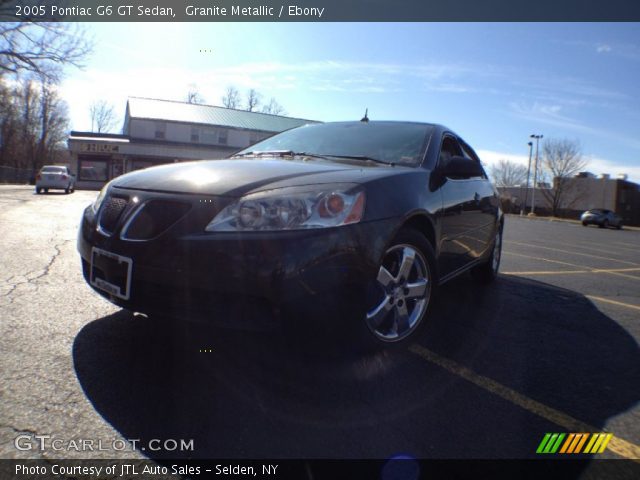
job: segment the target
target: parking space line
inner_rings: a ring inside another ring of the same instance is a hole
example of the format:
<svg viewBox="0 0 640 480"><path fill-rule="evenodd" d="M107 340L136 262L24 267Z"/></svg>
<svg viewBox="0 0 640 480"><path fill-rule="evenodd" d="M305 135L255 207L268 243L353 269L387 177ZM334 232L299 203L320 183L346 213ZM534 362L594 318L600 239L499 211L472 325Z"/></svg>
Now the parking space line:
<svg viewBox="0 0 640 480"><path fill-rule="evenodd" d="M550 259L517 253L503 250L502 253L503 254L511 255L525 258L537 260L563 265L581 268L582 269L586 267L583 265L578 265L562 261Z"/></svg>
<svg viewBox="0 0 640 480"><path fill-rule="evenodd" d="M532 244L525 243L521 242L510 241L504 243L542 249L549 250L556 252L565 253L572 255L575 255L588 257L597 259L617 262L640 267L640 264L623 260L600 256L564 250Z"/></svg>
<svg viewBox="0 0 640 480"><path fill-rule="evenodd" d="M550 259L521 254L507 251L502 251L503 254L511 255L526 258L548 262L572 267L581 269L582 270L566 271L551 271L545 274L590 273L604 273L619 276L636 280L640 280L640 277L623 273L621 272L627 272L640 271L640 267L617 269L602 269L596 268ZM536 274L536 272L501 272L507 274L519 275L530 274Z"/></svg>
<svg viewBox="0 0 640 480"><path fill-rule="evenodd" d="M640 268L628 268L624 269L599 269L577 270L544 271L524 271L520 272L516 271L508 272L501 272L502 274L509 275L565 275L578 274L601 273L617 275L640 281L640 277L623 273L621 272L636 272L640 271Z"/></svg>
<svg viewBox="0 0 640 480"><path fill-rule="evenodd" d="M511 272L506 272L500 271L501 274L506 275L561 275L574 274L591 273L591 270L567 270L565 271L527 271L519 272L515 271Z"/></svg>
<svg viewBox="0 0 640 480"><path fill-rule="evenodd" d="M578 243L572 244L555 240L552 240L548 242L552 244L562 245L575 248L581 248L581 249L610 254L614 253L609 250L601 249L590 246L586 246ZM634 253L638 253L638 248L632 249L633 248L619 246L618 248L629 250L633 251Z"/></svg>
<svg viewBox="0 0 640 480"><path fill-rule="evenodd" d="M419 344L412 344L408 350L421 358L442 368L485 390L506 400L550 422L560 426L571 432L603 432L602 428L591 426L564 413L530 398L485 376L481 375L466 367L450 359L443 357ZM609 441L608 450L624 458L635 460L640 460L640 446L639 446L615 436Z"/></svg>
<svg viewBox="0 0 640 480"><path fill-rule="evenodd" d="M613 305L625 307L630 309L639 310L640 312L640 307L639 305L629 304L609 299L602 297L597 296L585 295L587 298L600 302L613 304Z"/></svg>
<svg viewBox="0 0 640 480"><path fill-rule="evenodd" d="M611 242L612 244L621 245L633 248L636 252L637 250L637 245L631 244L624 242Z"/></svg>

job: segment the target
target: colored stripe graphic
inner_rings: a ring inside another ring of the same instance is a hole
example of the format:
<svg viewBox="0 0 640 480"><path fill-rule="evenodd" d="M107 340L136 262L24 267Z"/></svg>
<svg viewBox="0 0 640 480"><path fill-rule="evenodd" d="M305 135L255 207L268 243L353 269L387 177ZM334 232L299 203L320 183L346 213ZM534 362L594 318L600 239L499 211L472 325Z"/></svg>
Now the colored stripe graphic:
<svg viewBox="0 0 640 480"><path fill-rule="evenodd" d="M543 450L547 442L551 436L550 432L549 434L548 432L543 438L536 451L536 453L540 454L543 453Z"/></svg>
<svg viewBox="0 0 640 480"><path fill-rule="evenodd" d="M613 436L611 433L571 433L567 434L563 433L546 433L543 438L538 447L535 453L542 454L553 454L557 453L564 454L577 454L581 453L588 454L592 454L603 453ZM586 442L586 448L582 449Z"/></svg>
<svg viewBox="0 0 640 480"><path fill-rule="evenodd" d="M580 433L582 434L578 434L579 438L577 443L576 444L569 453L580 453L581 450L586 441L590 434L586 433Z"/></svg>
<svg viewBox="0 0 640 480"><path fill-rule="evenodd" d="M561 433L558 437L556 441L556 442L551 449L550 453L555 454L560 446L560 445L562 441L566 435L565 433Z"/></svg>
<svg viewBox="0 0 640 480"><path fill-rule="evenodd" d="M567 439L563 445L559 453L563 454L566 453L568 448L574 440L574 439L576 436L576 434L575 433L571 433L567 438Z"/></svg>
<svg viewBox="0 0 640 480"><path fill-rule="evenodd" d="M548 454L552 454L556 453L566 435L565 433L547 433L544 437L537 449L536 453Z"/></svg>
<svg viewBox="0 0 640 480"><path fill-rule="evenodd" d="M592 447L596 441L599 436L598 434L592 434L591 438L590 439L585 448L583 453L590 453Z"/></svg>
<svg viewBox="0 0 640 480"><path fill-rule="evenodd" d="M609 434L606 435L606 437L602 443L598 452L596 453L603 453L605 450L609 442L613 436L610 432Z"/></svg>

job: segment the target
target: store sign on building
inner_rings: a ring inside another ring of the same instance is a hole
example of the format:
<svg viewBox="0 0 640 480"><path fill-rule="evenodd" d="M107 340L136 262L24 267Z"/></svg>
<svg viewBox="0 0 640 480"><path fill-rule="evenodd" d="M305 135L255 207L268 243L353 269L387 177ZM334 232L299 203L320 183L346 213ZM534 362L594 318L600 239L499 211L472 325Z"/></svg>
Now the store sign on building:
<svg viewBox="0 0 640 480"><path fill-rule="evenodd" d="M82 143L80 147L80 152L103 153L110 153L119 151L119 146L110 144L88 143Z"/></svg>

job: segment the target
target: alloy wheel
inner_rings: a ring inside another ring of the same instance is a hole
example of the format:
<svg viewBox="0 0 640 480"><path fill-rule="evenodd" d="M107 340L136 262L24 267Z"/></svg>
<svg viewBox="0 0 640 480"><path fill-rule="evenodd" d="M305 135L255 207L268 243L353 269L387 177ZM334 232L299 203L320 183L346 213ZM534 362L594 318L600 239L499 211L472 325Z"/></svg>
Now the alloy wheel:
<svg viewBox="0 0 640 480"><path fill-rule="evenodd" d="M366 314L367 325L377 338L386 342L395 342L403 339L412 333L418 326L427 309L430 298L431 288L431 273L424 256L418 249L410 245L400 244L392 247L386 252L373 287L375 291L373 305Z"/></svg>

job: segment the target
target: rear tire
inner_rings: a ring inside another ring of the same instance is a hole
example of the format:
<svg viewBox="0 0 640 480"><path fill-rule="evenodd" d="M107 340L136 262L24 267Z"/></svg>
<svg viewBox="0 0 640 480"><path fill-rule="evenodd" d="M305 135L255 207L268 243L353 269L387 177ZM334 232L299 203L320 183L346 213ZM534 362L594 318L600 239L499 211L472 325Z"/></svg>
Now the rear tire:
<svg viewBox="0 0 640 480"><path fill-rule="evenodd" d="M65 191L65 194L69 194L70 192L70 186L67 186L64 191Z"/></svg>
<svg viewBox="0 0 640 480"><path fill-rule="evenodd" d="M501 259L503 227L504 226L500 225L495 236L493 248L491 255L487 261L471 269L471 276L478 282L484 284L488 284L492 282L497 278Z"/></svg>

